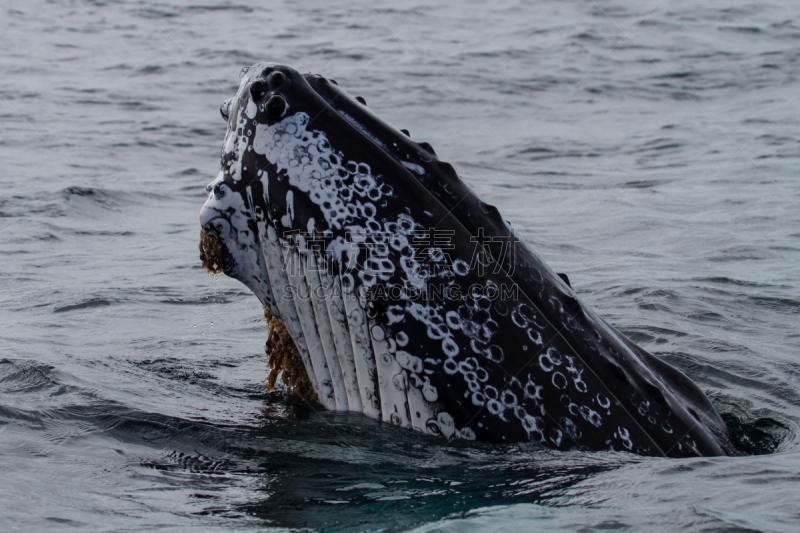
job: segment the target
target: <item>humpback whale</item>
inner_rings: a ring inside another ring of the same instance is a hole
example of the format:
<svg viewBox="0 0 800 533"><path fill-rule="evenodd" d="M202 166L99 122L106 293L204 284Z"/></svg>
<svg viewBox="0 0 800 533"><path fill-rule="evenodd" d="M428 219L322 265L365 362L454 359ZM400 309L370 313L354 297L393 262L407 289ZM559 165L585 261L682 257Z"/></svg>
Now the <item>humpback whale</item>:
<svg viewBox="0 0 800 533"><path fill-rule="evenodd" d="M243 69L237 94L219 109L227 122L219 173L207 187L208 197L200 213L205 261L214 252L220 270L246 285L291 339L319 404L331 410L352 411L431 435L499 443L524 442L559 450L614 450L652 456L684 457L735 454L725 423L702 391L681 372L636 345L589 309L573 291L566 276L557 274L517 236L495 207L482 201L426 143L413 141L405 130L396 130L369 110L362 98L349 95L335 81L271 62Z"/></svg>

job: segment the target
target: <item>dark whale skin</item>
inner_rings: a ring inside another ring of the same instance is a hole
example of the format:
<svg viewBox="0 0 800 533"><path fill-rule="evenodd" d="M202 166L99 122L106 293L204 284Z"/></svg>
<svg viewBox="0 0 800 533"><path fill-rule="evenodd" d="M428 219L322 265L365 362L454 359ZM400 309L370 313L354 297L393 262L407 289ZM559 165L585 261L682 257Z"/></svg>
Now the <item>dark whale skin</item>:
<svg viewBox="0 0 800 533"><path fill-rule="evenodd" d="M615 450L655 456L684 457L736 454L720 415L697 386L678 370L643 350L592 312L560 276L518 239L495 207L482 202L458 176L452 166L439 160L431 147L393 128L329 80L271 63L248 68L236 98L222 109L231 117L218 178L212 185L203 228L224 245L232 259L225 272L244 282L283 320L296 325L288 329L300 346L306 345L306 360L324 406L353 410L419 431L491 442L529 442L554 449ZM290 306L269 257L308 257L309 253L328 271L317 275L305 269L298 279L312 289L318 281L363 296L340 303L335 294L308 306L297 300ZM384 297L394 289L420 283L424 286L516 287L513 298L488 298L477 293L425 302ZM451 246L438 274L420 259L419 248L383 246L389 227L406 242L416 235L446 235ZM369 235L353 266L341 248L355 229ZM474 268L476 237L484 245L482 270ZM297 170L297 166L328 174L318 183ZM336 176L324 163L324 157L336 162L339 182L320 185ZM283 256L267 243L266 233L280 240ZM375 271L368 259L379 249L382 268ZM369 341L356 334L363 320L368 325ZM233 194L236 207L218 209ZM372 187L361 190L356 183L363 177ZM410 261L424 271L402 268ZM287 245L301 251L287 253Z"/></svg>

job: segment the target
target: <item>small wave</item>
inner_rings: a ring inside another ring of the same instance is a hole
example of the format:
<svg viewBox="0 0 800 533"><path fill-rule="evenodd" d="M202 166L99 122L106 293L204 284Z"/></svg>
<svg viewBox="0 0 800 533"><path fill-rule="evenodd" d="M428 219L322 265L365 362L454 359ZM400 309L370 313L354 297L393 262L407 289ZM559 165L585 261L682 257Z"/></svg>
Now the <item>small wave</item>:
<svg viewBox="0 0 800 533"><path fill-rule="evenodd" d="M61 385L52 375L54 368L50 366L42 365L26 362L15 362L8 359L2 359L0 362L0 389L5 394L14 394L41 391L45 389L57 387Z"/></svg>
<svg viewBox="0 0 800 533"><path fill-rule="evenodd" d="M199 370L191 365L187 365L179 360L167 358L151 359L133 362L135 366L156 374L162 377L192 382L196 382L200 380L212 380L217 377L213 374Z"/></svg>
<svg viewBox="0 0 800 533"><path fill-rule="evenodd" d="M768 256L764 253L763 248L754 246L736 246L729 248L723 249L708 258L708 261L725 263L728 262L735 262L751 260L764 260Z"/></svg>
<svg viewBox="0 0 800 533"><path fill-rule="evenodd" d="M107 237L132 236L136 234L131 231L117 231L91 230L73 230L72 233L78 236L86 236Z"/></svg>
<svg viewBox="0 0 800 533"><path fill-rule="evenodd" d="M739 33L752 34L758 34L763 33L763 29L753 26L724 26L719 28L721 32L722 31L726 31Z"/></svg>
<svg viewBox="0 0 800 533"><path fill-rule="evenodd" d="M187 10L196 11L206 11L210 12L229 11L245 13L251 13L256 10L251 6L243 4L223 4L209 5L199 4L197 5L190 5L186 7Z"/></svg>
<svg viewBox="0 0 800 533"><path fill-rule="evenodd" d="M151 64L151 65L138 66L135 70L131 72L131 75L146 75L160 73L164 73L164 67L160 65Z"/></svg>
<svg viewBox="0 0 800 533"><path fill-rule="evenodd" d="M731 285L744 287L765 288L770 286L765 284L721 276L715 277L707 277L693 278L692 281L704 284L709 283L723 285Z"/></svg>
<svg viewBox="0 0 800 533"><path fill-rule="evenodd" d="M663 184L667 181L663 180L651 179L653 180L637 180L625 182L620 185L620 188L645 189L652 188Z"/></svg>
<svg viewBox="0 0 800 533"><path fill-rule="evenodd" d="M645 152L674 150L679 149L684 147L684 143L668 138L659 138L646 142L628 153L638 153Z"/></svg>
<svg viewBox="0 0 800 533"><path fill-rule="evenodd" d="M111 306L112 302L106 299L98 298L93 298L88 300L75 304L58 307L54 308L54 313L60 313L92 308L99 307L104 307Z"/></svg>
<svg viewBox="0 0 800 533"><path fill-rule="evenodd" d="M766 308L770 310L789 313L795 317L800 309L800 301L789 298L781 297L757 296L752 296L747 299L758 307Z"/></svg>
<svg viewBox="0 0 800 533"><path fill-rule="evenodd" d="M654 76L653 79L689 79L696 78L700 76L698 73L691 71L681 71L672 73L659 75Z"/></svg>
<svg viewBox="0 0 800 533"><path fill-rule="evenodd" d="M749 420L741 419L731 413L727 413L722 416L731 433L734 443L739 450L748 455L764 455L776 452L782 443L790 440L791 431L789 427L774 419L766 417Z"/></svg>
<svg viewBox="0 0 800 533"><path fill-rule="evenodd" d="M113 200L115 195L103 189L78 186L72 186L62 189L61 194L65 199L69 200L75 197L88 198L94 202L100 204L107 204Z"/></svg>

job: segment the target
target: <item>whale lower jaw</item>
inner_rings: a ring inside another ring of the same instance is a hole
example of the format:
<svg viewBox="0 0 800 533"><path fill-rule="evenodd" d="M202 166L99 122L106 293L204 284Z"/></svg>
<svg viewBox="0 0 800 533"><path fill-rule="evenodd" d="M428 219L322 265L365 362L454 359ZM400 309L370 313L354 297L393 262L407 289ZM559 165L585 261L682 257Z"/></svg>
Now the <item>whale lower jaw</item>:
<svg viewBox="0 0 800 533"><path fill-rule="evenodd" d="M401 333L392 338L369 314L369 303L366 297L355 293L350 273L342 270L338 261L318 250L308 248L302 238L279 238L275 229L262 222L259 226L260 250L269 278L272 302L261 301L283 325L295 343L320 404L331 410L360 412L371 418L434 435L449 437L475 438L470 430L461 431L456 427L452 416L437 402L438 392L425 377L420 378L413 370L420 370L422 361L402 350L410 340Z"/></svg>
<svg viewBox="0 0 800 533"><path fill-rule="evenodd" d="M205 243L217 242L227 275L239 280L252 290L265 308L281 322L295 343L319 402L329 410L361 412L370 417L403 427L416 429L429 434L475 438L471 430L458 431L452 416L437 401L439 393L422 371L422 360L402 350L410 340L401 331L393 337L369 314L369 305L364 295L355 294L352 275L341 269L339 261L328 254L308 247L304 236L290 232L280 236L275 227L253 210L255 203L250 189L241 195L219 187L222 182L219 176L209 187L209 197L200 214Z"/></svg>

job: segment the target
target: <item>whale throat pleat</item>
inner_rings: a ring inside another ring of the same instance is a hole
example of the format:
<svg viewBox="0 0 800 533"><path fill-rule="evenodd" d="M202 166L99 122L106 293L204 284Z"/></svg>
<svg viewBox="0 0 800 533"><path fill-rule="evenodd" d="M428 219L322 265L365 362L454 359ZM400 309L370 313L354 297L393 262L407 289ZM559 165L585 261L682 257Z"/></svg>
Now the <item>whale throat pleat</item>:
<svg viewBox="0 0 800 533"><path fill-rule="evenodd" d="M411 427L407 397L407 378L404 371L395 358L396 344L394 340L388 338L385 329L373 319L368 318L368 325L373 351L375 355L377 373L380 392L381 410L381 417L383 421L407 428Z"/></svg>
<svg viewBox="0 0 800 533"><path fill-rule="evenodd" d="M342 273L340 277L342 300L346 317L354 358L354 362L364 414L375 419L381 419L381 396L375 358L369 333L367 318L364 307L353 289L354 285L353 276L349 273Z"/></svg>
<svg viewBox="0 0 800 533"><path fill-rule="evenodd" d="M351 411L363 411L362 399L359 390L358 374L355 367L354 352L347 324L347 319L342 300L341 286L338 275L331 275L324 260L325 256L319 256L317 262L320 267L318 272L321 284L324 289L324 303L327 309L331 331L343 378L349 406ZM329 267L338 271L338 264L333 264Z"/></svg>
<svg viewBox="0 0 800 533"><path fill-rule="evenodd" d="M334 410L347 410L346 399L343 392L343 384L336 384L333 379L325 355L317 328L314 311L309 296L309 292L304 273L301 268L301 261L300 254L294 244L279 238L284 259L284 268L303 333L310 356L310 362L318 379L320 389L316 393L325 407ZM337 395L337 386L341 392Z"/></svg>
<svg viewBox="0 0 800 533"><path fill-rule="evenodd" d="M281 321L296 345L303 361L309 379L322 404L327 406L325 400L328 396L323 396L324 387L320 385L302 330L295 305L293 299L282 297L288 292L289 282L283 267L283 258L280 245L274 228L268 227L264 220L260 220L257 225L260 239L261 249L272 289L275 306L271 308L266 306Z"/></svg>
<svg viewBox="0 0 800 533"><path fill-rule="evenodd" d="M334 341L327 306L325 302L324 289L320 281L319 271L315 253L304 246L300 251L301 264L308 289L308 295L313 311L313 316L323 352L328 365L336 398L337 410L350 410L349 401L341 365Z"/></svg>

